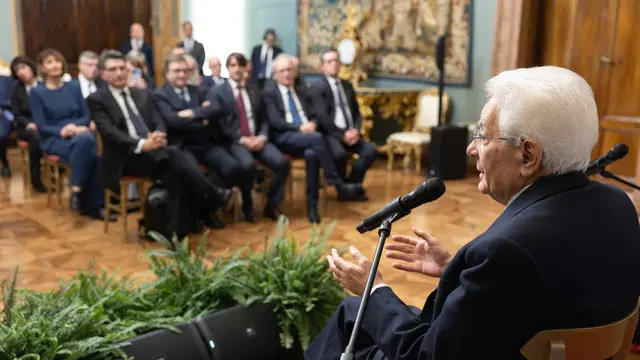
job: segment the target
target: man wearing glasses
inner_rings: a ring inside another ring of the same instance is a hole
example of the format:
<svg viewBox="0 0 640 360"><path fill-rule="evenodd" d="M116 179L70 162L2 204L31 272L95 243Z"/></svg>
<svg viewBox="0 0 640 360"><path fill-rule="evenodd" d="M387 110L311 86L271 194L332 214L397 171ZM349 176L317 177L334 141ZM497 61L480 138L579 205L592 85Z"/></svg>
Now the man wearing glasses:
<svg viewBox="0 0 640 360"><path fill-rule="evenodd" d="M619 188L591 181L584 173L590 161L591 150L598 140L598 115L592 90L585 80L569 70L556 67L540 67L502 72L486 84L489 100L482 112L478 128L467 150L468 155L477 159L479 178L478 190L507 207L490 228L452 255L442 245L438 239L419 229L414 229L415 237L395 235L387 246L387 257L398 261L392 266L401 271L415 272L440 281L437 289L428 296L422 310L405 305L384 282L380 272L375 282L356 344L355 359L449 359L524 359L519 350L537 333L544 330L598 326L622 320L636 308L640 289L637 283L637 262L640 257L640 228L635 208L627 195ZM305 355L306 359L339 360L352 332L360 300L354 297L345 300ZM355 295L362 295L371 262L353 246L350 250L353 263L341 257L335 249L327 259L335 279Z"/></svg>

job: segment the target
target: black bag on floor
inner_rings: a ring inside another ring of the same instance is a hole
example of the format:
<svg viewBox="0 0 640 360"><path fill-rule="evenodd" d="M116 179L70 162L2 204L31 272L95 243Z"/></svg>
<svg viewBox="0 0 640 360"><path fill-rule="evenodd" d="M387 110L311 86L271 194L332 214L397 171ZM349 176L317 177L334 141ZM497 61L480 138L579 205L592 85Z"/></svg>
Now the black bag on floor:
<svg viewBox="0 0 640 360"><path fill-rule="evenodd" d="M139 220L139 231L144 232L144 237L151 239L148 234L151 231L157 232L165 237L166 239L171 240L172 235L168 229L170 221L170 218L168 210L168 192L162 185L160 182L155 182L148 193L147 198L144 204L144 217Z"/></svg>

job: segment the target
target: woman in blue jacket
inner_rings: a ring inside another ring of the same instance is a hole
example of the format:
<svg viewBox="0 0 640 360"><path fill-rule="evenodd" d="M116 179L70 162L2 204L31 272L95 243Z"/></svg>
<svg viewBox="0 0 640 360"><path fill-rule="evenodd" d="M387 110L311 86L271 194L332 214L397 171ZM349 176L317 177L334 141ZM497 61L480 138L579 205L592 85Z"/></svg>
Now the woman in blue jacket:
<svg viewBox="0 0 640 360"><path fill-rule="evenodd" d="M33 119L36 123L41 137L41 147L47 154L59 156L62 162L68 163L71 167L71 189L70 208L82 214L87 214L93 218L103 220L105 215L104 210L104 191L100 180L99 160L97 154L96 136L90 125L89 110L83 98L80 87L76 84L63 82L62 77L66 70L66 62L61 53L52 49L46 49L39 54L37 59L44 82L39 86L31 90L30 105Z"/></svg>

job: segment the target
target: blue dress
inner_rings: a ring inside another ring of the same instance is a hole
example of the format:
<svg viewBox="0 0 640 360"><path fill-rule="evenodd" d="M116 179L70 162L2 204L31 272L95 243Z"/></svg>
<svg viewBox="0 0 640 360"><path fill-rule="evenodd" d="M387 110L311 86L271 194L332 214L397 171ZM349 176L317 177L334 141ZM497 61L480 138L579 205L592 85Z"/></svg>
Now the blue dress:
<svg viewBox="0 0 640 360"><path fill-rule="evenodd" d="M72 83L65 83L58 89L49 89L42 83L30 91L30 106L33 120L36 124L41 137L41 148L49 154L59 156L62 162L68 163L71 167L71 184L91 193L90 200L90 206L98 206L104 203L101 183L99 179L99 163L97 155L97 147L95 133L88 133L76 135L68 139L62 138L60 134L62 128L68 124L72 123L78 126L90 126L90 113L83 97L79 85Z"/></svg>

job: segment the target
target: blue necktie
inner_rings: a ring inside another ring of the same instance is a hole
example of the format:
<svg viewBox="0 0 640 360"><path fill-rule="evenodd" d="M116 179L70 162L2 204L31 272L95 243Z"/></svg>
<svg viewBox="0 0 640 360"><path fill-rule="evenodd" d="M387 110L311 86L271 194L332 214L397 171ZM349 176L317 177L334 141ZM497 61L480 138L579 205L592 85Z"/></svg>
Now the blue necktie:
<svg viewBox="0 0 640 360"><path fill-rule="evenodd" d="M297 109L293 96L291 92L292 91L288 91L288 102L289 110L291 114L294 124L298 125L302 125L302 121Z"/></svg>
<svg viewBox="0 0 640 360"><path fill-rule="evenodd" d="M190 104L186 99L185 92L186 91L181 89L179 90L178 91L178 95L182 103L185 108L190 108L191 105Z"/></svg>
<svg viewBox="0 0 640 360"><path fill-rule="evenodd" d="M350 123L351 123L349 116L349 114L346 109L343 98L342 93L343 95L341 88L339 80L336 80L336 87L338 92L339 106L343 114L347 128L351 127Z"/></svg>

